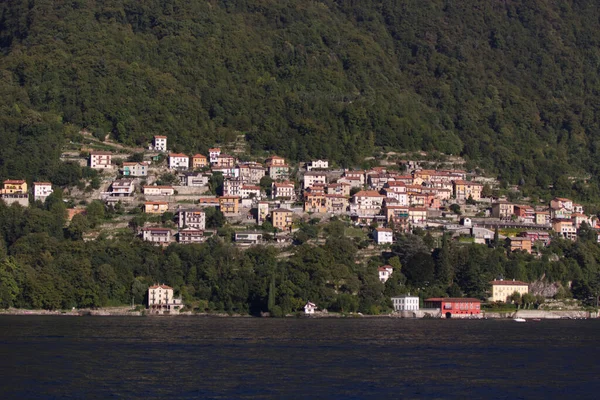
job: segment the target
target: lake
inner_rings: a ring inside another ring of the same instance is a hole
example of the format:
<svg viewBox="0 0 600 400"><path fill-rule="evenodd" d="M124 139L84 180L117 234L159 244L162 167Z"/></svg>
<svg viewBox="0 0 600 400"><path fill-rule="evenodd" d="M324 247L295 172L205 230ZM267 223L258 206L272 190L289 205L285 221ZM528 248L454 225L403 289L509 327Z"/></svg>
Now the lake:
<svg viewBox="0 0 600 400"><path fill-rule="evenodd" d="M599 320L550 320L518 324L509 320L418 320L383 318L337 319L262 319L256 318L0 316L1 392L3 399L24 398L250 398L398 398L456 399L479 398L511 399L550 398L598 398L600 393L598 335L600 324Z"/></svg>

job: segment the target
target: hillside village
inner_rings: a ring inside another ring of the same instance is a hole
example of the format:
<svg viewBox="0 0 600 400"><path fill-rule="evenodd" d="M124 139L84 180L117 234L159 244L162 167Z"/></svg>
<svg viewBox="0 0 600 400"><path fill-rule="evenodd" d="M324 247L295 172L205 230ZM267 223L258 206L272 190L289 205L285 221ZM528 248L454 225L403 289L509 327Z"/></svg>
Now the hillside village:
<svg viewBox="0 0 600 400"><path fill-rule="evenodd" d="M277 155L249 159L242 140L228 146L210 148L206 154L186 154L169 150L167 136L156 136L147 147L134 149L93 139L84 133L82 143L73 143L63 154L63 161L87 168L88 182L60 188L63 201L68 204L67 230L77 233L79 221L95 205L111 211L111 217L80 230L83 241L134 236L156 246L165 247L174 243L185 244L203 243L212 237L224 238L241 249L259 245L278 247L278 258L285 258L294 252L292 246L308 243L324 243L318 233L311 231L310 226L340 221L347 227L343 234L353 240L358 250L356 264L376 258L388 260L393 245L407 233L426 232L432 247L441 248L441 242L450 239L459 245L482 244L505 248L508 253L521 252L540 259L544 250L556 237L575 242L583 230L599 241L600 224L596 216L587 216L582 206L566 198L554 198L547 204L528 204L527 199L512 202L510 189L501 191L499 182L476 171L466 171L460 158L433 159L425 153L408 155L388 154L369 160L368 168L360 169L337 168L325 160L310 160L296 165ZM480 316L482 298L421 298L407 294L390 298L394 311L415 317L427 315L463 317ZM3 182L0 198L6 203L30 207L32 202L44 202L59 186L51 182L30 182L14 177ZM490 302L513 302L517 300L526 304L541 304L545 288L519 281L503 281L503 276L499 275L486 285L492 289L486 294ZM377 280L384 284L393 276L395 266L379 264ZM174 303L155 303L154 313L169 312L171 306L181 310L182 303L171 295ZM304 311L311 315L318 306L308 300ZM559 290L554 286L548 296L552 296Z"/></svg>
<svg viewBox="0 0 600 400"><path fill-rule="evenodd" d="M349 221L366 232L370 247L395 243L395 235L419 229L430 230L435 237L446 231L459 241L488 244L494 240L504 240L510 250L535 253L557 236L574 241L583 223L598 231L600 224L597 217L586 215L582 206L566 198L554 198L549 204L535 206L492 197L497 180L449 166L437 169L423 168L424 162L413 160L383 161L377 166L364 170L334 168L327 160L310 160L300 165L291 165L282 157L271 155L262 160L245 161L217 147L209 149L207 155L169 152L167 136L155 136L142 158L140 153L128 157L116 152L92 150L78 161L101 173L102 184L99 190L85 193L66 190L65 195L79 201L69 212L69 218L86 211L84 205L93 200L100 200L108 206L126 210L132 215L142 213L151 218L141 226L135 226L136 232L142 239L159 245L174 243L201 243L215 233L216 224L207 225L207 213L219 212L234 229L233 240L239 246L258 244L284 245L293 243L299 222L311 219L326 220L333 217ZM17 203L27 208L30 201L44 201L53 191L53 182L33 182L30 190L27 182L16 177L5 181L0 196L7 204ZM93 239L97 232L88 233L87 240Z"/></svg>

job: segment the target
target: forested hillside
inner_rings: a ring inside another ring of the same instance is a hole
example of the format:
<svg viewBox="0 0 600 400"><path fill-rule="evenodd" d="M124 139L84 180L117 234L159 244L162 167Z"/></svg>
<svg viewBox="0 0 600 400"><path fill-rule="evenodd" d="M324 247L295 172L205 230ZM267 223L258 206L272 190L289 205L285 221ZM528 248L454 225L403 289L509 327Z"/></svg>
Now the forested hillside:
<svg viewBox="0 0 600 400"><path fill-rule="evenodd" d="M599 3L593 0L567 1L516 0L471 3L451 0L414 1L198 0L109 0L6 0L0 6L0 136L0 177L23 175L38 179L57 176L59 147L64 138L83 127L100 132L111 132L119 142L143 144L154 134L167 134L178 150L204 151L216 142L232 141L238 131L246 133L254 151L272 151L295 160L324 156L342 165L355 164L378 149L432 150L461 155L510 182L534 186L570 189L565 174L597 173L600 157L598 102L600 50ZM591 199L599 194L596 180L590 187L580 187L581 197Z"/></svg>

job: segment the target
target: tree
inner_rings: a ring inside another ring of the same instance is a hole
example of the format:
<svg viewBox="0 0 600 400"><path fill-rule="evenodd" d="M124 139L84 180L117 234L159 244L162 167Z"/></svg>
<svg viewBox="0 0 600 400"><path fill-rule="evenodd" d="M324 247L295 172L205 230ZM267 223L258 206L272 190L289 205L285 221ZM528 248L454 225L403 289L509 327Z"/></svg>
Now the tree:
<svg viewBox="0 0 600 400"><path fill-rule="evenodd" d="M454 213L458 215L461 215L461 207L457 204L455 203L450 206L450 210Z"/></svg>
<svg viewBox="0 0 600 400"><path fill-rule="evenodd" d="M272 195L271 190L272 192L272 187L273 179L268 175L264 175L260 180L259 187L260 185L261 191L265 192L266 196L269 197Z"/></svg>

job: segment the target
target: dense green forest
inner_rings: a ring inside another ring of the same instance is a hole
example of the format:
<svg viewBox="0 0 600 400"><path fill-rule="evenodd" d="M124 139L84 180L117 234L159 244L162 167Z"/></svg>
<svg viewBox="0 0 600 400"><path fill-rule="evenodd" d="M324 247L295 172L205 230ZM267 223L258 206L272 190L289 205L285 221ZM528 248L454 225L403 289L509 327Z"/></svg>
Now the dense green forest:
<svg viewBox="0 0 600 400"><path fill-rule="evenodd" d="M301 226L302 238L284 259L275 247L259 246L242 251L231 244L231 232L226 229L203 244L183 245L173 244L166 248L154 246L134 236L133 231L112 239L102 237L92 241L83 241L80 233L111 218L111 212L99 202L89 203L86 215L76 215L68 228L64 228L65 208L59 193L54 193L43 205L39 202L28 208L0 203L0 307L63 309L117 305L144 302L149 284L164 282L174 287L191 309L199 311L259 314L268 311L277 316L300 311L307 300L313 301L323 310L380 314L391 309L390 296L406 293L417 294L424 298L431 296L471 296L486 299L490 280L500 278L563 283L557 297L572 296L591 305L600 291L600 247L595 242L595 231L582 229L577 243L555 239L539 259L526 253L511 253L498 242L492 246L464 245L445 239L435 248L433 239L427 234L401 236L394 246L382 255L357 262L357 253L364 244L345 236L345 222L333 220L325 224L309 223ZM395 268L391 278L384 284L379 281L377 267L388 263ZM310 242L319 235L326 239L322 245Z"/></svg>
<svg viewBox="0 0 600 400"><path fill-rule="evenodd" d="M155 134L167 134L177 150L204 151L216 142L229 142L242 131L256 152L273 151L296 161L322 156L342 165L353 165L380 149L433 150L460 155L511 183L520 183L526 188L554 186L558 192L569 195L574 186L566 177L589 173L594 177L589 185L574 183L578 197L591 202L597 200L600 153L598 104L600 51L599 3L592 0L515 1L470 3L450 0L414 1L198 0L109 0L6 0L0 6L0 136L0 177L52 178L58 176L60 144L84 126L96 132L110 132L117 140L131 144L144 144Z"/></svg>

